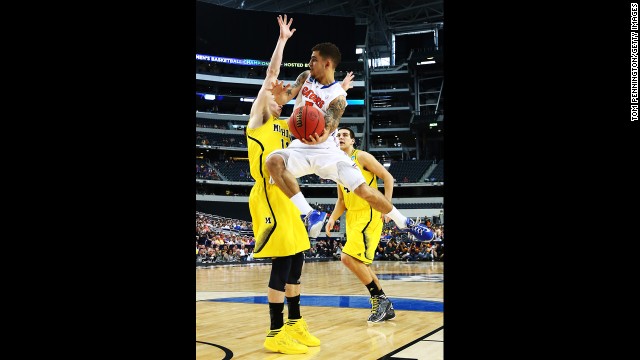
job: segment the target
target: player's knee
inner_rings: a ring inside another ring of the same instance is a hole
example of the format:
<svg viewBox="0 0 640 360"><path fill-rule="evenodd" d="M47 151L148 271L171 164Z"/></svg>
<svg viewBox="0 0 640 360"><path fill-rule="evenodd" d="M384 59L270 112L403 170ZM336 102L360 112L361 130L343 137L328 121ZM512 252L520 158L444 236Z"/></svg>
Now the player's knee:
<svg viewBox="0 0 640 360"><path fill-rule="evenodd" d="M293 284L295 285L300 284L300 279L304 262L304 256L302 252L299 253L291 257L291 270L288 277L287 282L289 284Z"/></svg>
<svg viewBox="0 0 640 360"><path fill-rule="evenodd" d="M265 162L265 165L268 171L272 174L276 173L281 170L279 169L284 169L284 163L282 157L281 157L277 155L273 155L268 157Z"/></svg>
<svg viewBox="0 0 640 360"><path fill-rule="evenodd" d="M279 291L285 292L285 283L284 279L277 274L273 274L270 278L269 283L269 288Z"/></svg>
<svg viewBox="0 0 640 360"><path fill-rule="evenodd" d="M362 183L354 189L354 193L365 200L370 201L374 199L375 197L374 190L365 183Z"/></svg>
<svg viewBox="0 0 640 360"><path fill-rule="evenodd" d="M361 261L343 252L341 255L341 261L346 267L350 269L354 267Z"/></svg>
<svg viewBox="0 0 640 360"><path fill-rule="evenodd" d="M341 259L340 259L343 264L348 267L352 264L352 260L351 257L343 252L341 255Z"/></svg>
<svg viewBox="0 0 640 360"><path fill-rule="evenodd" d="M286 258L274 258L272 261L272 268L268 286L272 289L284 292L285 290L285 285L289 272L291 264L290 259Z"/></svg>

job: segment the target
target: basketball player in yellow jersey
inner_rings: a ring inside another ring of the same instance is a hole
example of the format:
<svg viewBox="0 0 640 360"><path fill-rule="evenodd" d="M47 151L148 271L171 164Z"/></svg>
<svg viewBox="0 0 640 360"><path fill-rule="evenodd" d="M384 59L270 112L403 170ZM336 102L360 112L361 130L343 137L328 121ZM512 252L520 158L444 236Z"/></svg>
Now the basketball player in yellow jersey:
<svg viewBox="0 0 640 360"><path fill-rule="evenodd" d="M371 297L372 310L367 322L376 323L395 318L395 312L392 304L383 291L378 278L370 266L373 261L376 249L380 240L383 225L381 212L373 209L368 202L355 194L346 187L338 184L338 198L334 209L326 225L325 230L328 237L336 221L346 210L346 243L342 250L341 259L342 263L353 272L368 290ZM355 134L350 128L342 127L338 130L337 137L340 148L354 161L363 175L368 186L378 190L377 178L383 179L384 184L384 196L391 202L394 182L393 176L369 153L354 148L355 140ZM384 216L385 223L389 221L388 217Z"/></svg>
<svg viewBox="0 0 640 360"><path fill-rule="evenodd" d="M278 15L278 22L280 29L279 37L268 67L266 77L252 106L246 131L250 172L255 181L249 197L249 206L252 219L255 241L254 258L272 258L272 265L267 292L271 324L263 345L267 350L287 354L299 354L308 352L308 346L320 346L320 340L309 333L306 322L300 314L300 278L304 261L303 251L311 248L306 228L300 216L299 210L277 186L269 183L269 174L263 162L272 151L285 148L290 141L287 120L278 120L282 109L275 101L270 89L272 82L276 83L280 68L285 44L297 29L290 29L293 19L287 20L287 15ZM285 296L288 304L288 321L284 324L283 313Z"/></svg>

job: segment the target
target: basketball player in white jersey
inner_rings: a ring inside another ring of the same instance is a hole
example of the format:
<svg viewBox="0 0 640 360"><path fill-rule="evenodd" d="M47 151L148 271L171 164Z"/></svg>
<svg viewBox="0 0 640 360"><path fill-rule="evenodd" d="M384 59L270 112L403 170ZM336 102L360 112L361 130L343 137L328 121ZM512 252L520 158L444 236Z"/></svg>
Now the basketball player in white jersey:
<svg viewBox="0 0 640 360"><path fill-rule="evenodd" d="M279 105L285 104L298 95L294 108L305 105L317 107L325 116L325 128L323 133L312 135L310 139L294 139L287 148L274 151L267 157L265 165L271 176L270 181L278 186L300 210L308 229L316 226L316 222L323 223L327 213L321 212L322 216L314 216L314 211L301 192L296 179L308 174L316 174L322 178L332 180L353 192L370 204L372 208L391 218L399 229L407 230L421 240L430 240L433 236L433 232L422 224L417 223L401 214L391 202L378 190L367 185L364 177L355 163L340 149L336 134L340 119L347 105L346 92L334 77L335 70L341 59L341 52L334 44L326 42L313 46L308 70L300 74L293 85L280 86L277 82L272 84L272 94Z"/></svg>

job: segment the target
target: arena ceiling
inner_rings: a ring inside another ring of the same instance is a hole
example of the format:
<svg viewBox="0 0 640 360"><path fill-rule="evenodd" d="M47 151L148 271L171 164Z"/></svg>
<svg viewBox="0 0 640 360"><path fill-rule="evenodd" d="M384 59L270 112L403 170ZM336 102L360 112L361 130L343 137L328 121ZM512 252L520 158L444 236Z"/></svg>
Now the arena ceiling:
<svg viewBox="0 0 640 360"><path fill-rule="evenodd" d="M370 49L379 47L391 49L391 34L414 32L433 29L444 21L444 15L443 0L326 0L198 0L210 3L237 9L243 9L284 13L291 12L310 14L355 17L355 25L367 25L367 34L365 45Z"/></svg>

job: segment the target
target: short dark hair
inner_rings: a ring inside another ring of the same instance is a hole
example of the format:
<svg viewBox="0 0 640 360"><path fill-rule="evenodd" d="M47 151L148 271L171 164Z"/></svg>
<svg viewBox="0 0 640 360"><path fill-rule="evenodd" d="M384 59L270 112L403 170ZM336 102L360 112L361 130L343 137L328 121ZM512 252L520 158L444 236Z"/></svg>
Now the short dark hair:
<svg viewBox="0 0 640 360"><path fill-rule="evenodd" d="M354 148L358 148L359 139L357 139L354 132L351 128L347 127L341 127L337 129L340 130L348 130L349 133L351 138L355 140L353 146Z"/></svg>
<svg viewBox="0 0 640 360"><path fill-rule="evenodd" d="M348 130L351 138L356 139L354 131L352 129L348 127L341 127L337 130Z"/></svg>
<svg viewBox="0 0 640 360"><path fill-rule="evenodd" d="M316 45L312 48L312 52L314 51L318 51L319 55L324 58L330 58L334 64L335 69L341 61L341 53L338 47L334 44L329 42L321 43Z"/></svg>

